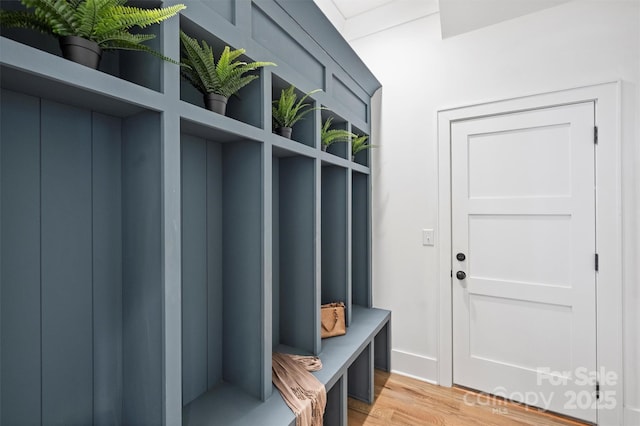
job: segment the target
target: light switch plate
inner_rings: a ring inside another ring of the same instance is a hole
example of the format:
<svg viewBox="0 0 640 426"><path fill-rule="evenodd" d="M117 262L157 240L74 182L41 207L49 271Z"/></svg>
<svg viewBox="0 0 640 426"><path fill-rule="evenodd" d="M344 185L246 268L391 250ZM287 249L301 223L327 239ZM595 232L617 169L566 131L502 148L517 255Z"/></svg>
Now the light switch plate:
<svg viewBox="0 0 640 426"><path fill-rule="evenodd" d="M424 229L423 228L422 233L423 246L435 246L434 231L433 229Z"/></svg>

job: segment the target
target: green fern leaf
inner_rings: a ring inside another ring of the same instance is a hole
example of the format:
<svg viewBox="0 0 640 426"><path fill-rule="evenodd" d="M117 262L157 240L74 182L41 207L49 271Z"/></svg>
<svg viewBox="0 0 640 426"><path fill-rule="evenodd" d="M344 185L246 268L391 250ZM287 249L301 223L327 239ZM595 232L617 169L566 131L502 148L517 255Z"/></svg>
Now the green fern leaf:
<svg viewBox="0 0 640 426"><path fill-rule="evenodd" d="M0 26L11 28L22 28L36 30L48 34L53 34L50 26L45 23L39 18L32 13L26 11L8 10L0 10Z"/></svg>
<svg viewBox="0 0 640 426"><path fill-rule="evenodd" d="M58 36L78 36L98 43L104 49L115 49L138 50L148 52L165 60L178 64L175 60L171 59L148 47L140 44L154 38L153 34L133 35L128 30L134 26L143 28L152 24L156 24L176 14L187 7L181 4L159 9L147 9L125 6L126 0L21 0L27 11L0 11L0 23L7 27L19 27L33 29Z"/></svg>
<svg viewBox="0 0 640 426"><path fill-rule="evenodd" d="M123 41L128 43L139 44L146 41L153 39L155 36L152 34L132 34L126 31L122 31L119 33L115 33L106 38L100 39L98 42L103 48L108 50L114 48L111 43Z"/></svg>
<svg viewBox="0 0 640 426"><path fill-rule="evenodd" d="M227 97L229 97L236 93L241 89L253 81L260 77L256 75L249 75L238 78L228 82L224 85L221 95Z"/></svg>
<svg viewBox="0 0 640 426"><path fill-rule="evenodd" d="M277 100L273 101L272 115L275 122L281 127L292 127L308 113L317 109L323 109L318 107L312 107L308 104L304 102L309 96L321 90L319 89L314 90L306 94L296 103L297 97L294 86L293 85L288 88L281 91L281 97Z"/></svg>
<svg viewBox="0 0 640 426"><path fill-rule="evenodd" d="M78 3L76 11L79 20L78 33L77 35L89 39L95 39L95 30L108 7L112 6L114 0L87 0Z"/></svg>
<svg viewBox="0 0 640 426"><path fill-rule="evenodd" d="M181 61L188 66L188 71L191 77L189 81L197 81L200 82L194 86L203 93L208 93L212 91L216 85L215 74L215 69L212 49L208 46L207 42L203 42L201 47L198 42L181 31L180 36L183 47L183 50L186 55Z"/></svg>
<svg viewBox="0 0 640 426"><path fill-rule="evenodd" d="M116 5L106 9L101 21L95 28L96 35L107 34L114 31L129 29L135 26L143 28L153 24L157 24L183 10L186 6L180 4L160 9L144 9L133 7L120 5Z"/></svg>
<svg viewBox="0 0 640 426"><path fill-rule="evenodd" d="M344 129L330 129L334 117L329 117L324 123L321 129L321 142L323 146L328 146L334 143L341 142L348 142L354 135L350 132Z"/></svg>
<svg viewBox="0 0 640 426"><path fill-rule="evenodd" d="M129 50L146 52L154 56L177 65L182 65L173 59L162 54L147 46L148 45L141 44L136 41L129 41L127 36L123 36L122 38L109 41L109 45L105 49L110 49ZM130 36L136 36L128 33L124 32L122 33Z"/></svg>
<svg viewBox="0 0 640 426"><path fill-rule="evenodd" d="M352 141L352 154L355 155L359 152L370 148L374 148L378 146L367 144L368 136L366 135L357 135L353 134L354 137Z"/></svg>
<svg viewBox="0 0 640 426"><path fill-rule="evenodd" d="M196 40L181 32L180 36L183 48L182 62L187 67L182 72L183 77L203 94L214 93L228 98L259 76L255 75L244 75L261 67L276 64L269 62L257 62L247 63L235 60L245 53L244 49L231 50L227 45L223 50L217 62L214 57L212 49L204 40L200 43Z"/></svg>
<svg viewBox="0 0 640 426"><path fill-rule="evenodd" d="M22 0L22 3L29 8L34 8L33 14L44 24L50 27L53 34L63 36L75 34L77 27L77 20L75 16L75 9L68 4L66 0Z"/></svg>
<svg viewBox="0 0 640 426"><path fill-rule="evenodd" d="M206 89L202 84L201 80L193 77L190 68L189 70L189 65L183 62L183 67L181 70L181 76L196 88L199 92L204 93L206 93Z"/></svg>

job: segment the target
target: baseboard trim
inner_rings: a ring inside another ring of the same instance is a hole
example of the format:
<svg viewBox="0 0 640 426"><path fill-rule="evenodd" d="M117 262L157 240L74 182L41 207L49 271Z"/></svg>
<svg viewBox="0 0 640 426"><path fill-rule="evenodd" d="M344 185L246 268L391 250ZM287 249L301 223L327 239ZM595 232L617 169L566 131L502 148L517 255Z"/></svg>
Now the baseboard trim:
<svg viewBox="0 0 640 426"><path fill-rule="evenodd" d="M438 363L435 358L428 357L397 350L392 350L392 372L434 384L437 384Z"/></svg>
<svg viewBox="0 0 640 426"><path fill-rule="evenodd" d="M626 426L640 426L640 408L628 407L624 407L624 419L623 424Z"/></svg>

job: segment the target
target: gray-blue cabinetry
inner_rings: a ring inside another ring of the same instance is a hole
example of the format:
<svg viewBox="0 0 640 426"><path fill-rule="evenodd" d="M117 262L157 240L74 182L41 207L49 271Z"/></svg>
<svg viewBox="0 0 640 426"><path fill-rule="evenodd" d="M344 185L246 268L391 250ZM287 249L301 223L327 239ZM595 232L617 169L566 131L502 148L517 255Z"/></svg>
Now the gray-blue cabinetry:
<svg viewBox="0 0 640 426"><path fill-rule="evenodd" d="M179 79L178 67L138 53L107 53L98 72L62 59L50 39L18 30L4 31L0 41L1 91L0 106L0 424L7 426L49 424L86 425L293 424L293 415L271 383L271 353L276 350L321 355L325 368L316 374L328 389L327 424L346 424L346 394L366 400L372 398L372 366L389 369L389 312L371 308L370 175L368 151L351 161L345 146L322 152L318 131L328 111L315 111L296 127L291 141L271 133L271 101L291 83L304 93L320 87L311 102L332 109L338 125L370 134L371 96L380 85L310 0L190 0L181 16L158 26L155 47L171 57L178 57L180 28L214 46L245 47L247 59L276 62L279 66L262 69L259 78L229 102L228 117L204 110L199 94ZM320 303L339 300L346 302L350 327L346 336L320 340Z"/></svg>

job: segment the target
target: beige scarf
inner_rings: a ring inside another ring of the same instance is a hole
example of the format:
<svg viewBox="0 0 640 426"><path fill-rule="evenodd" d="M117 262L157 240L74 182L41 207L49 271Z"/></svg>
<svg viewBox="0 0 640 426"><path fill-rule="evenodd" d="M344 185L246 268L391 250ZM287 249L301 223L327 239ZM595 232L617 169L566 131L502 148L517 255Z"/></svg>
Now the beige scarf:
<svg viewBox="0 0 640 426"><path fill-rule="evenodd" d="M281 394L287 404L296 416L296 426L322 426L324 412L326 404L326 389L310 371L319 371L322 367L322 361L317 357L292 355L281 353L273 353L272 362L272 381Z"/></svg>

